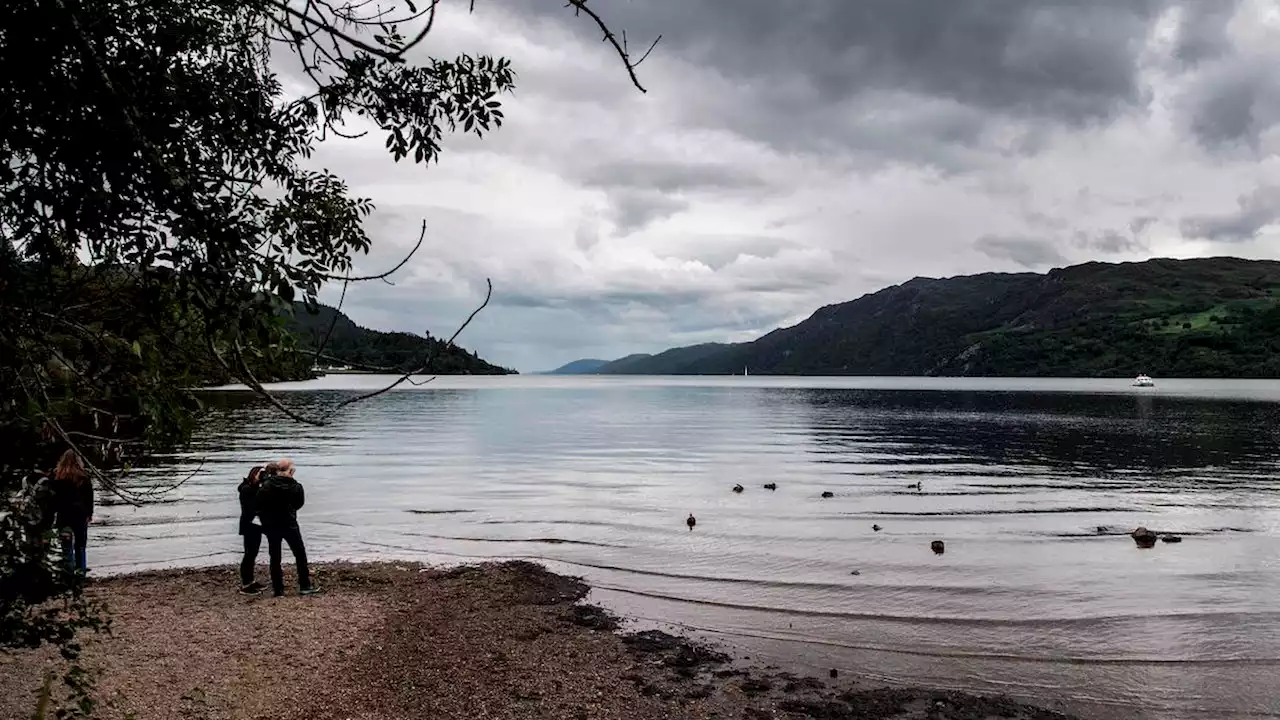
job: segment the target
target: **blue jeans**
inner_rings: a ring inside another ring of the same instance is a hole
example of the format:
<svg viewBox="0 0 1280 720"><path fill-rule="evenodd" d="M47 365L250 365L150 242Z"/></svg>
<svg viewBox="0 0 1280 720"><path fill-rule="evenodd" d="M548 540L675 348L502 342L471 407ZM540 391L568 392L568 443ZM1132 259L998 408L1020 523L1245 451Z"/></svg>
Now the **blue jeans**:
<svg viewBox="0 0 1280 720"><path fill-rule="evenodd" d="M86 561L87 529L88 521L86 520L71 526L62 528L60 532L63 557L70 570L87 570Z"/></svg>

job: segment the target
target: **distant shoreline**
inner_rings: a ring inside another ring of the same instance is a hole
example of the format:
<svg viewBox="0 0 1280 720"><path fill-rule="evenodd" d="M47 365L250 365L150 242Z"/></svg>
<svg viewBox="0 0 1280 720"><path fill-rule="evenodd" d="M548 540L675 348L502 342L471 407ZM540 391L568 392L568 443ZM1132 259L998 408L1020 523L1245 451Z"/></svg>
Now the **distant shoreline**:
<svg viewBox="0 0 1280 720"><path fill-rule="evenodd" d="M1071 720L1069 716L998 698L912 688L869 688L845 679L816 678L745 665L701 644L656 631L620 633L618 619L598 607L577 604L590 590L585 584L522 561L436 569L412 563L329 563L313 566L324 592L316 597L247 597L236 594L235 570L229 567L145 572L94 581L90 593L108 603L114 615L112 636L87 636L87 660L102 670L97 692L102 718L212 716L335 719L519 717L655 720L662 718L832 718L964 720L998 717L1020 720ZM51 653L20 652L0 663L0 716L29 717Z"/></svg>

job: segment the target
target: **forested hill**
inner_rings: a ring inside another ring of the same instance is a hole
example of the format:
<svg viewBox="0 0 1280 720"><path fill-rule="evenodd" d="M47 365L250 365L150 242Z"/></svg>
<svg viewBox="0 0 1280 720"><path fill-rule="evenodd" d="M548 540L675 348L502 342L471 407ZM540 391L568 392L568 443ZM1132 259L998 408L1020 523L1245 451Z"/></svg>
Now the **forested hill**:
<svg viewBox="0 0 1280 720"><path fill-rule="evenodd" d="M449 347L443 339L403 332L384 332L361 327L333 307L321 304L315 314L310 314L302 303L295 303L294 316L288 320L288 326L299 338L300 348L314 350L333 324L333 330L322 353L354 366L385 367L404 372L418 368L427 357L431 361L424 372L444 374L512 374L516 371L497 366L456 345Z"/></svg>
<svg viewBox="0 0 1280 720"><path fill-rule="evenodd" d="M751 374L1127 377L1142 373L1166 377L1280 377L1280 262L1211 258L1116 264L1091 262L1046 273L986 274L940 279L918 278L848 302L827 306L793 327L778 329L750 343L676 348L653 356L631 356L602 366L596 372L640 374L741 374L745 366Z"/></svg>

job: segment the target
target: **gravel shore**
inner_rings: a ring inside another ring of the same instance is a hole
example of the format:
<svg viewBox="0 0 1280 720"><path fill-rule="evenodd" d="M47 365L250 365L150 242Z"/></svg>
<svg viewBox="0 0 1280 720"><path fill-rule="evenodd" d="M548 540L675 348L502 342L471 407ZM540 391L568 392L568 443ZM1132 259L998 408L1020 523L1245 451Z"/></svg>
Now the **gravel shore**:
<svg viewBox="0 0 1280 720"><path fill-rule="evenodd" d="M254 719L363 720L509 718L655 720L670 718L790 718L882 720L1068 720L1068 716L1000 699L914 689L871 689L837 679L803 677L744 665L712 649L657 631L623 633L608 612L577 603L589 590L584 584L521 561L440 570L409 564L322 564L314 569L324 593L311 597L240 596L234 568L162 571L95 581L91 591L109 605L113 633L91 638L87 651L88 664L100 671L96 695L104 719ZM30 717L45 670L56 666L49 652L0 653L0 717Z"/></svg>

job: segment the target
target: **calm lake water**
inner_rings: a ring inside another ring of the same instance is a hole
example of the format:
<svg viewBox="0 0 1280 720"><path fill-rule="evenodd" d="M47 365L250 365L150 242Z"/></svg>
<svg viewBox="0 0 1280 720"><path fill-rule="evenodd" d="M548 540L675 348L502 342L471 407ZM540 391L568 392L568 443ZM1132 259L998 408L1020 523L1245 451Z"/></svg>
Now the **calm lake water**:
<svg viewBox="0 0 1280 720"><path fill-rule="evenodd" d="M236 484L250 465L286 454L296 459L308 498L300 520L314 558L401 558L453 562L493 557L534 559L592 582L596 600L637 618L710 634L769 661L822 669L836 667L874 681L1000 692L1105 717L1182 718L1280 717L1280 382L1159 380L1156 389L1131 388L1126 380L1055 380L695 377L445 377L343 409L324 428L301 426L243 392L211 392L213 411L190 450L136 481L161 484L202 469L160 505L106 507L91 532L90 564L101 572L232 562L238 558ZM286 404L316 414L386 378L341 375L277 387ZM1185 542L1140 551L1126 534L1138 525L1182 535ZM935 538L947 542L944 556L929 551Z"/></svg>

